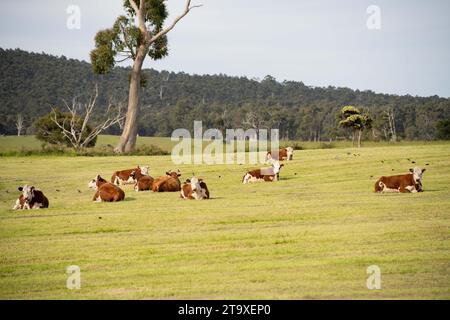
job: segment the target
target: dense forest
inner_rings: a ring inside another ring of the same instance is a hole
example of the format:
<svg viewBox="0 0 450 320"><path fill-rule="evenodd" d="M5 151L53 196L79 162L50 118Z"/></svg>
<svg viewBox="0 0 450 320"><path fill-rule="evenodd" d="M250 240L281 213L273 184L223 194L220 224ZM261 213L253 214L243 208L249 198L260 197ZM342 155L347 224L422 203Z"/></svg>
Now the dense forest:
<svg viewBox="0 0 450 320"><path fill-rule="evenodd" d="M438 121L450 118L450 99L436 96L420 97L391 95L334 87L310 87L301 82L290 81L278 82L270 75L262 79L251 79L244 77L232 77L224 75L194 75L145 69L141 100L141 114L138 134L148 136L169 136L175 128L192 128L194 120L203 120L204 127L221 129L230 128L279 128L281 137L287 139L316 140L345 139L350 134L337 126L337 116L344 105L354 105L373 118L373 127L365 132L365 138L376 140L409 139L431 140L435 138ZM129 74L129 69L117 67L109 75L95 76L89 63L45 54L30 53L18 49L12 50L0 50L0 134L17 134L18 118L23 125L23 133L32 134L34 119L47 114L54 106L64 111L64 101L71 101L75 96L81 101L89 98L97 81L100 91L96 116L100 119L109 101L126 104ZM119 134L121 129L118 125L109 129L108 133Z"/></svg>

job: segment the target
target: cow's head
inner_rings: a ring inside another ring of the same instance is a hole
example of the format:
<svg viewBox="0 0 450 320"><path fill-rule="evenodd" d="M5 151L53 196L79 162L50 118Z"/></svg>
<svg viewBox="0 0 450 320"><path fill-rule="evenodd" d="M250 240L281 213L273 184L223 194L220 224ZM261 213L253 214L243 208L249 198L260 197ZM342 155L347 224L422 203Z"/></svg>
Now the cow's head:
<svg viewBox="0 0 450 320"><path fill-rule="evenodd" d="M274 161L272 164L274 174L278 175L281 169L284 165L285 164L280 164L279 161Z"/></svg>
<svg viewBox="0 0 450 320"><path fill-rule="evenodd" d="M139 166L136 168L140 169L142 175L148 175L149 171L149 166Z"/></svg>
<svg viewBox="0 0 450 320"><path fill-rule="evenodd" d="M288 160L292 160L293 158L293 153L294 151L292 147L288 147L286 148L287 154L287 158Z"/></svg>
<svg viewBox="0 0 450 320"><path fill-rule="evenodd" d="M97 190L99 186L107 182L105 179L104 179L99 175L98 174L95 178L88 183L88 187L93 189Z"/></svg>
<svg viewBox="0 0 450 320"><path fill-rule="evenodd" d="M418 167L414 167L416 168L410 169L410 171L413 175L413 176L415 183L420 184L421 186L422 176L426 169L422 169Z"/></svg>
<svg viewBox="0 0 450 320"><path fill-rule="evenodd" d="M170 171L166 172L166 175L170 177L177 178L181 176L180 170L177 170L177 172L173 171Z"/></svg>
<svg viewBox="0 0 450 320"><path fill-rule="evenodd" d="M35 190L34 186L24 185L26 186L20 187L17 189L22 192L25 202L29 202L33 199L34 195L34 190Z"/></svg>
<svg viewBox="0 0 450 320"><path fill-rule="evenodd" d="M201 180L200 180L194 176L190 179L188 179L190 184L191 184L191 188L193 192L200 192L201 188L200 183Z"/></svg>

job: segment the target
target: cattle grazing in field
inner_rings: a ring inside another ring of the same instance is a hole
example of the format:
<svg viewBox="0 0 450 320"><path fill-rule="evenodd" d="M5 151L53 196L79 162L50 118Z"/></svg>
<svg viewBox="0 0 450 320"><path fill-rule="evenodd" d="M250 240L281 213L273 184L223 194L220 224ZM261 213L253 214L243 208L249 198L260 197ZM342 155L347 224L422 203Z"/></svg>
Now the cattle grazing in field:
<svg viewBox="0 0 450 320"><path fill-rule="evenodd" d="M140 172L142 171L133 171L130 176L136 181L134 188L136 192L141 191L145 191L152 190L154 179L154 178L148 175L145 175Z"/></svg>
<svg viewBox="0 0 450 320"><path fill-rule="evenodd" d="M272 161L272 166L268 168L262 168L253 170L248 172L244 175L242 180L243 184L247 184L248 183L264 181L267 182L278 181L279 179L279 173L281 169L284 165L279 163L278 161Z"/></svg>
<svg viewBox="0 0 450 320"><path fill-rule="evenodd" d="M121 188L114 184L108 182L99 175L94 179L89 183L89 187L95 189L96 191L92 201L101 202L115 202L124 200L125 196L124 192Z"/></svg>
<svg viewBox="0 0 450 320"><path fill-rule="evenodd" d="M153 193L154 192L176 192L181 190L181 183L179 179L181 175L178 169L178 172L173 172L175 171L169 172L171 171L167 172L165 176L158 177L158 178L154 180L152 188Z"/></svg>
<svg viewBox="0 0 450 320"><path fill-rule="evenodd" d="M22 192L22 193L17 200L13 210L26 209L32 209L49 208L49 203L48 198L44 195L42 191L38 190L33 186L26 185L17 189Z"/></svg>
<svg viewBox="0 0 450 320"><path fill-rule="evenodd" d="M144 175L147 175L149 170L149 166L137 166L136 168L119 171L117 171L112 175L111 179L111 183L115 184L116 185L135 184L136 180L131 177L131 173L140 171L139 172Z"/></svg>
<svg viewBox="0 0 450 320"><path fill-rule="evenodd" d="M196 200L209 199L210 197L209 191L205 182L201 179L199 179L194 176L190 179L187 179L185 183L183 185L181 189L181 195L180 193L181 198L186 199L194 199Z"/></svg>
<svg viewBox="0 0 450 320"><path fill-rule="evenodd" d="M418 167L413 168L415 169L410 169L410 173L402 175L387 176L383 176L379 178L375 184L375 192L383 193L388 192L397 192L406 193L410 192L412 193L419 192L423 192L422 185L422 176L426 169L422 169Z"/></svg>
<svg viewBox="0 0 450 320"><path fill-rule="evenodd" d="M289 147L281 149L277 152L272 153L271 151L268 152L266 156L266 161L275 160L281 161L288 160L288 161L293 160L293 155L294 151L292 147Z"/></svg>

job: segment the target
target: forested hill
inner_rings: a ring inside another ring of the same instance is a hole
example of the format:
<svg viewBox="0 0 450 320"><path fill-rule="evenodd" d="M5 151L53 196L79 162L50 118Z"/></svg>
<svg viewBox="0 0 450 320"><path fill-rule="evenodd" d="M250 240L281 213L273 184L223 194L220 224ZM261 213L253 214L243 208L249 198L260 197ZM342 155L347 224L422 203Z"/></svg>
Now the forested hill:
<svg viewBox="0 0 450 320"><path fill-rule="evenodd" d="M342 137L345 133L336 128L336 114L343 105L354 105L371 114L374 119L374 129L366 134L369 139L389 139L392 131L387 120L386 111L393 111L397 136L407 139L433 139L437 120L450 119L450 99L433 96L428 98L379 94L373 92L331 87L323 88L307 86L301 82L287 81L279 83L271 75L259 80L221 75L190 75L185 73L161 72L150 69L145 71L146 83L141 95L140 135L169 136L174 128L191 128L194 120L203 120L205 127L226 128L279 128L281 136L285 138L311 140L325 140ZM108 76L94 76L89 63L45 54L30 53L20 50L0 50L0 134L12 134L16 133L15 122L18 114L24 115L28 132L32 132L32 123L35 118L49 112L52 106L63 108L63 100L71 101L73 97L87 98L92 94L95 81L100 83L99 115L109 99L127 99L129 68L116 68ZM120 128L113 128L109 133L118 133Z"/></svg>

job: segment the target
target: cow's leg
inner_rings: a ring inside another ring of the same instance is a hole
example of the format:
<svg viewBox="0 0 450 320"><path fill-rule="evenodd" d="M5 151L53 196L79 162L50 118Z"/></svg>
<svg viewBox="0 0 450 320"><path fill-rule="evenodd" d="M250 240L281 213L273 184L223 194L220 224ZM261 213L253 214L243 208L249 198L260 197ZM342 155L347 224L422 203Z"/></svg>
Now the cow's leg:
<svg viewBox="0 0 450 320"><path fill-rule="evenodd" d="M412 193L416 193L418 192L416 188L414 187L416 186L408 186L406 187L405 188L405 189Z"/></svg>
<svg viewBox="0 0 450 320"><path fill-rule="evenodd" d="M21 207L20 199L17 199L14 208L13 206L13 210L17 210L22 208Z"/></svg>
<svg viewBox="0 0 450 320"><path fill-rule="evenodd" d="M401 185L399 189L399 192L404 193L408 193L411 191L408 189L403 185Z"/></svg>

